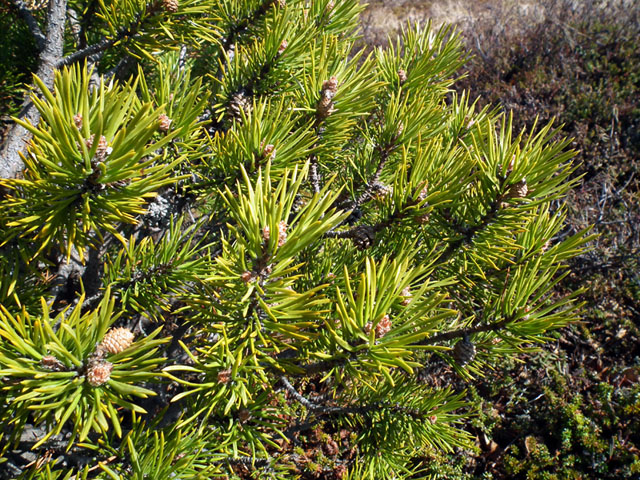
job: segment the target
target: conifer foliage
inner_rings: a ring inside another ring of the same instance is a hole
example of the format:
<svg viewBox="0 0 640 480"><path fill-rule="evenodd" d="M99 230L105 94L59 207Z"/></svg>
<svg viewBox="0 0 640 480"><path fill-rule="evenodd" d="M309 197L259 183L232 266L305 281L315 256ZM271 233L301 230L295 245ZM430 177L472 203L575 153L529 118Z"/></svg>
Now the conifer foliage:
<svg viewBox="0 0 640 480"><path fill-rule="evenodd" d="M26 4L14 2L43 49L34 88L1 151L0 210L0 478L39 479L293 479L417 479L431 449L450 450L473 443L463 424L473 407L465 401L464 382L480 376L576 317L574 297L557 297L551 289L567 273L564 263L579 252L586 235L563 236L563 195L571 188L572 154L550 124L528 132L512 132L510 118L451 93L452 81L465 56L453 31L411 24L390 46L367 55L354 49L360 8L356 0L49 0L45 33Z"/></svg>

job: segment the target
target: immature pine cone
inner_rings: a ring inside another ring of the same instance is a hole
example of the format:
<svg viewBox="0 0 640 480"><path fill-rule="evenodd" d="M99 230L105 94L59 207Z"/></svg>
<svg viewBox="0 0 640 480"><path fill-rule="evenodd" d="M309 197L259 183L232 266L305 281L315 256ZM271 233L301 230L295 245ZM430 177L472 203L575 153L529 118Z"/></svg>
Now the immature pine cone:
<svg viewBox="0 0 640 480"><path fill-rule="evenodd" d="M231 369L226 369L218 372L217 377L218 382L222 384L226 384L230 383L231 379Z"/></svg>
<svg viewBox="0 0 640 480"><path fill-rule="evenodd" d="M323 82L321 93L321 97L318 103L316 112L318 116L323 119L330 115L334 110L334 104L332 100L336 94L338 85L337 77L333 76L328 80Z"/></svg>
<svg viewBox="0 0 640 480"><path fill-rule="evenodd" d="M228 111L231 117L237 121L242 121L242 111L247 116L251 114L252 109L251 100L242 92L238 92L233 95L229 104Z"/></svg>
<svg viewBox="0 0 640 480"><path fill-rule="evenodd" d="M244 283L248 283L254 280L255 279L255 275L251 272L250 271L246 271L242 273L241 278Z"/></svg>
<svg viewBox="0 0 640 480"><path fill-rule="evenodd" d="M401 85L402 85L406 82L407 78L407 75L405 70L403 69L399 69L397 73L398 73L398 77L400 84Z"/></svg>
<svg viewBox="0 0 640 480"><path fill-rule="evenodd" d="M172 121L165 113L159 115L158 120L159 121L158 130L164 133L168 132L170 128Z"/></svg>
<svg viewBox="0 0 640 480"><path fill-rule="evenodd" d="M116 328L110 330L105 335L100 345L102 350L112 354L117 354L127 349L132 343L135 335L127 328Z"/></svg>
<svg viewBox="0 0 640 480"><path fill-rule="evenodd" d="M403 299L401 303L403 306L407 306L411 302L412 296L412 294L410 290L410 287L406 287L402 290L401 295Z"/></svg>
<svg viewBox="0 0 640 480"><path fill-rule="evenodd" d="M276 155L276 150L274 145L272 144L266 144L265 146L265 141L261 141L262 157L264 158L268 158L272 160L275 159Z"/></svg>
<svg viewBox="0 0 640 480"><path fill-rule="evenodd" d="M511 186L508 193L508 198L523 198L527 196L528 190L526 179L522 179L521 181Z"/></svg>
<svg viewBox="0 0 640 480"><path fill-rule="evenodd" d="M392 323L389 318L389 316L385 314L384 316L378 323L375 327L375 338L380 338L387 334L391 329ZM373 327L373 323L368 321L364 327L364 331L368 336L370 334Z"/></svg>
<svg viewBox="0 0 640 480"><path fill-rule="evenodd" d="M280 221L278 225L278 246L281 247L285 244L287 237L287 225L285 221ZM263 241L268 242L270 238L270 229L268 225L263 228Z"/></svg>
<svg viewBox="0 0 640 480"><path fill-rule="evenodd" d="M354 244L358 249L363 250L370 247L373 243L375 239L375 231L373 227L365 225L361 225L353 228L352 239Z"/></svg>
<svg viewBox="0 0 640 480"><path fill-rule="evenodd" d="M454 346L453 351L453 356L456 362L461 366L463 366L470 362L475 358L476 352L476 348L474 344L467 339L459 340Z"/></svg>
<svg viewBox="0 0 640 480"><path fill-rule="evenodd" d="M110 379L110 375L113 368L113 364L109 362L103 361L97 361L95 362L91 362L87 371L86 376L88 383L92 386L96 387L100 386L104 384Z"/></svg>
<svg viewBox="0 0 640 480"><path fill-rule="evenodd" d="M175 13L178 11L179 5L179 1L177 0L162 0L162 3L164 10L170 13Z"/></svg>
<svg viewBox="0 0 640 480"><path fill-rule="evenodd" d="M50 355L47 355L42 358L40 362L42 367L52 371L56 371L57 372L66 370L65 365L58 359L54 356Z"/></svg>
<svg viewBox="0 0 640 480"><path fill-rule="evenodd" d="M104 160L109 152L108 142L104 136L100 136L96 150L95 155L95 159L100 162L104 161ZM92 134L85 142L87 147L89 150L93 147L93 143L95 138L95 134Z"/></svg>

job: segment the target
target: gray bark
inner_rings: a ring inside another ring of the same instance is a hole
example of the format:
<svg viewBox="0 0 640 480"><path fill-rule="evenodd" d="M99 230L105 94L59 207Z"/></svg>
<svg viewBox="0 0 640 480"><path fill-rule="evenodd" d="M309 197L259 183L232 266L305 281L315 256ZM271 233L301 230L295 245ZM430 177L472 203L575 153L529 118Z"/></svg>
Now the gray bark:
<svg viewBox="0 0 640 480"><path fill-rule="evenodd" d="M46 39L40 56L39 67L36 74L48 88L52 88L56 65L63 53L64 29L65 24L67 0L50 0L49 5ZM18 124L14 124L9 131L5 141L0 150L0 178L14 178L23 170L24 165L19 153L24 151L32 136L28 130ZM36 126L41 116L28 96L23 103L22 109L17 117Z"/></svg>

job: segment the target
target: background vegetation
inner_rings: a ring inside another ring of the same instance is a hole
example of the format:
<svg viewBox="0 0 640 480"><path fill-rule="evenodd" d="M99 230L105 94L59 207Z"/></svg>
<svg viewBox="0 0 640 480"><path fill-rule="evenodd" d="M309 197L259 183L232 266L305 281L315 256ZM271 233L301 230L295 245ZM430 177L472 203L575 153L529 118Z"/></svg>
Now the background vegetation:
<svg viewBox="0 0 640 480"><path fill-rule="evenodd" d="M580 184L569 196L569 215L564 234L569 235L591 223L599 237L593 241L589 251L573 260L573 273L558 290L584 288L583 322L564 328L542 353L523 355L519 363L495 366L501 380L475 382L471 395L478 408L478 417L469 427L476 435L478 451L471 458L465 451L453 456L439 456L431 469L436 478L619 479L640 477L640 223L640 47L640 3L555 0L532 2L407 2L375 1L364 15L365 43L382 44L393 23L379 23L380 17L419 20L430 15L458 22L472 55L455 87L460 91L468 89L481 106L492 104L513 112L517 130L556 118L563 125L562 134L571 137L578 153Z"/></svg>

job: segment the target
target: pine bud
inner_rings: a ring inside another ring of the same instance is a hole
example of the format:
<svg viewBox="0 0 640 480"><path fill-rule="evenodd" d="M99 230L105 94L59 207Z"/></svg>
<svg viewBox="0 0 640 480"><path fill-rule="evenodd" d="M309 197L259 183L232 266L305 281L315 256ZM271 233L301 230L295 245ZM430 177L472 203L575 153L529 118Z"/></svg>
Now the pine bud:
<svg viewBox="0 0 640 480"><path fill-rule="evenodd" d="M241 278L244 283L248 283L252 281L255 278L253 273L249 271L246 271L242 273Z"/></svg>
<svg viewBox="0 0 640 480"><path fill-rule="evenodd" d="M124 328L117 328L109 330L103 339L99 347L106 352L113 354L117 354L127 349L132 343L135 335L129 329L122 327Z"/></svg>
<svg viewBox="0 0 640 480"><path fill-rule="evenodd" d="M321 119L325 118L335 111L334 106L333 99L337 91L338 84L337 77L333 76L328 80L324 81L322 86L321 93L321 97L318 103L317 108L317 114Z"/></svg>
<svg viewBox="0 0 640 480"><path fill-rule="evenodd" d="M423 186L418 196L418 200L420 201L424 201L428 196L428 186L426 181L422 184Z"/></svg>
<svg viewBox="0 0 640 480"><path fill-rule="evenodd" d="M286 0L278 0L278 2L277 2L279 7L281 8L285 8L287 4L286 5Z"/></svg>
<svg viewBox="0 0 640 480"><path fill-rule="evenodd" d="M276 150L274 145L272 144L266 144L265 146L265 141L261 141L262 157L264 158L268 158L272 160L275 159L276 155Z"/></svg>
<svg viewBox="0 0 640 480"><path fill-rule="evenodd" d="M411 301L412 297L412 294L410 290L410 287L406 287L402 290L401 295L403 299L401 303L403 306L407 306Z"/></svg>
<svg viewBox="0 0 640 480"><path fill-rule="evenodd" d="M244 92L239 92L232 95L228 110L229 114L237 121L241 121L243 112L245 116L251 115L252 107L250 99L246 96Z"/></svg>
<svg viewBox="0 0 640 480"><path fill-rule="evenodd" d="M103 385L110 379L110 375L113 368L113 364L109 362L103 361L97 361L95 362L91 362L87 371L86 376L88 382L91 386L96 387Z"/></svg>
<svg viewBox="0 0 640 480"><path fill-rule="evenodd" d="M383 318L379 321L375 328L376 338L381 338L387 334L391 329L392 323L390 320L389 315L385 314Z"/></svg>
<svg viewBox="0 0 640 480"><path fill-rule="evenodd" d="M280 221L278 225L278 247L282 247L286 241L287 237L287 225L285 221ZM270 230L269 226L264 226L262 234L264 242L268 242L270 238Z"/></svg>
<svg viewBox="0 0 640 480"><path fill-rule="evenodd" d="M383 318L377 323L374 330L375 332L375 338L381 338L388 333L391 329L392 323L389 318L389 316L385 314ZM368 335L370 334L373 328L373 322L367 322L364 327L364 332Z"/></svg>
<svg viewBox="0 0 640 480"><path fill-rule="evenodd" d="M83 116L79 113L77 113L73 118L74 123L77 128L80 129L82 128L83 122Z"/></svg>
<svg viewBox="0 0 640 480"><path fill-rule="evenodd" d="M96 148L95 155L95 159L100 162L104 161L107 155L110 153L111 149L108 145L106 138L101 135ZM95 134L92 134L89 138L85 140L85 144L89 150L93 147L93 143L95 138Z"/></svg>
<svg viewBox="0 0 640 480"><path fill-rule="evenodd" d="M453 352L453 356L456 362L461 366L463 366L470 362L475 358L476 352L476 346L466 338L459 341L454 345Z"/></svg>
<svg viewBox="0 0 640 480"><path fill-rule="evenodd" d="M179 1L177 0L162 0L162 5L165 11L169 12L170 13L175 13L178 11L179 7Z"/></svg>
<svg viewBox="0 0 640 480"><path fill-rule="evenodd" d="M280 45L278 50L278 54L280 55L285 51L288 46L288 42L285 40L283 40Z"/></svg>
<svg viewBox="0 0 640 480"><path fill-rule="evenodd" d="M223 384L229 384L231 380L231 369L226 369L218 372L217 377L218 383Z"/></svg>
<svg viewBox="0 0 640 480"><path fill-rule="evenodd" d="M509 198L523 198L527 196L528 190L526 179L523 178L520 182L512 185L509 190L507 196Z"/></svg>
<svg viewBox="0 0 640 480"><path fill-rule="evenodd" d="M248 409L244 408L238 411L238 417L241 423L245 423L251 419L252 417L251 413Z"/></svg>
<svg viewBox="0 0 640 480"><path fill-rule="evenodd" d="M352 239L354 244L358 249L363 250L371 246L375 239L375 230L373 227L365 225L361 225L353 228Z"/></svg>
<svg viewBox="0 0 640 480"><path fill-rule="evenodd" d="M422 225L427 224L429 221L430 217L429 213L421 215L415 217L416 222Z"/></svg>
<svg viewBox="0 0 640 480"><path fill-rule="evenodd" d="M284 221L280 221L278 227L279 228L278 235L278 246L281 247L285 244L287 237L287 229L288 225Z"/></svg>
<svg viewBox="0 0 640 480"><path fill-rule="evenodd" d="M56 371L57 372L66 370L65 365L58 359L54 356L50 355L46 355L41 359L40 363L42 367L52 371Z"/></svg>
<svg viewBox="0 0 640 480"><path fill-rule="evenodd" d="M403 69L399 69L397 73L398 73L398 77L400 84L401 85L402 85L406 82L407 78L407 75L405 70Z"/></svg>
<svg viewBox="0 0 640 480"><path fill-rule="evenodd" d="M334 96L337 91L338 83L337 77L335 76L331 76L329 80L324 81L322 87L322 91L327 91L333 94Z"/></svg>
<svg viewBox="0 0 640 480"><path fill-rule="evenodd" d="M164 133L166 133L169 131L172 121L165 113L159 115L158 120L159 124L158 125L158 130Z"/></svg>

